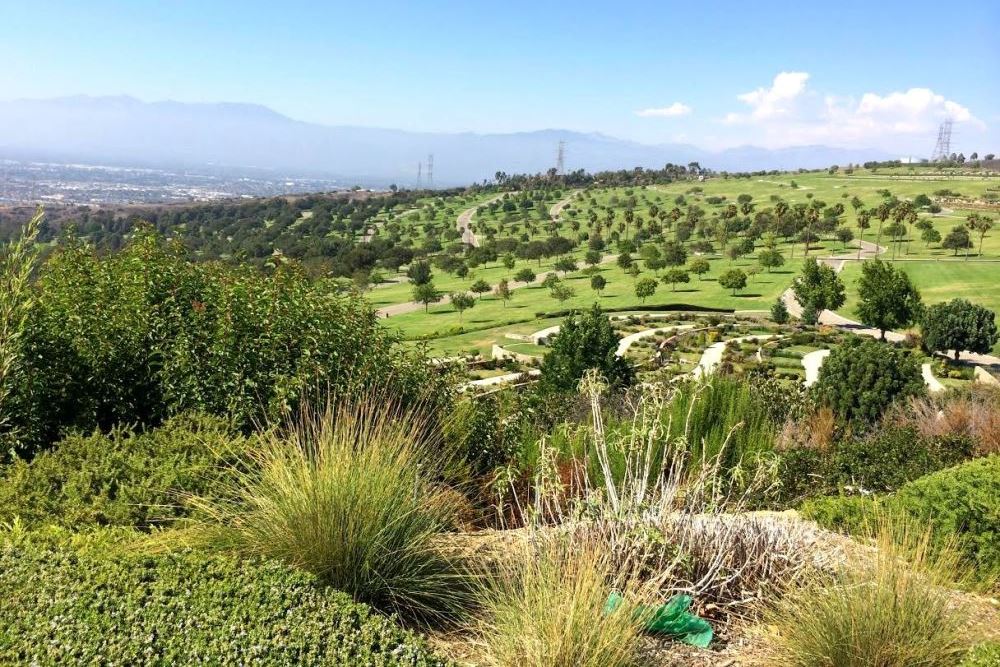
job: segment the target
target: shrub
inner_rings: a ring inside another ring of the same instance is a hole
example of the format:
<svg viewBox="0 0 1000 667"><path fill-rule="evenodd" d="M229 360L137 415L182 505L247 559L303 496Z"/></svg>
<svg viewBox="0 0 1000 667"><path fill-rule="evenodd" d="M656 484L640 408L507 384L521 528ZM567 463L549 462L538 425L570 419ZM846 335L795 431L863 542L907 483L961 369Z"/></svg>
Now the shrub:
<svg viewBox="0 0 1000 667"><path fill-rule="evenodd" d="M818 380L812 389L818 403L830 408L845 421L858 420L875 422L893 401L923 394L925 390L919 364L913 356L902 350L874 341L852 337L834 349L821 367Z"/></svg>
<svg viewBox="0 0 1000 667"><path fill-rule="evenodd" d="M73 435L59 442L53 450L41 453L30 462L18 460L2 469L0 476L0 522L12 522L16 516L28 523L44 523L76 528L93 525L131 526L143 529L189 515L188 509L182 503L181 493L213 495L220 482L223 463L245 445L223 420L199 415L184 415L170 419L159 428L139 434L124 428L115 429L109 434Z"/></svg>
<svg viewBox="0 0 1000 667"><path fill-rule="evenodd" d="M549 343L551 350L545 357L541 367L542 375L538 386L541 393L553 393L575 391L578 383L587 369L596 368L611 385L617 388L628 387L635 381L635 374L628 362L616 355L618 337L605 314L596 306L579 315L572 315L564 321L558 333Z"/></svg>
<svg viewBox="0 0 1000 667"><path fill-rule="evenodd" d="M282 433L270 433L246 456L245 473L234 467L224 497L234 501L195 497L194 502L212 519L203 532L211 542L249 555L275 558L314 573L322 581L380 609L420 620L457 618L468 600L467 579L457 561L438 548L435 540L458 519L457 495L435 483L443 462L433 454L435 442L430 426L420 413L403 408L382 396L372 394L335 405L317 414L305 414L299 424Z"/></svg>
<svg viewBox="0 0 1000 667"><path fill-rule="evenodd" d="M771 663L799 667L837 666L850 667L921 665L928 667L949 667L961 659L972 642L964 626L964 610L950 599L947 591L939 585L947 581L942 573L948 564L931 558L926 538L895 540L895 536L883 529L878 534L875 552L848 564L832 582L819 578L787 593L768 613L768 622L777 632L771 648Z"/></svg>
<svg viewBox="0 0 1000 667"><path fill-rule="evenodd" d="M634 586L622 586L621 575L615 575L596 545L578 545L568 539L543 539L540 545L526 553L509 557L500 563L498 575L482 590L481 599L485 614L479 632L490 664L499 666L516 665L543 665L555 667L628 667L639 664L639 633L642 620L631 605L623 604L609 614L604 611L610 594L617 589L630 597L635 593Z"/></svg>
<svg viewBox="0 0 1000 667"><path fill-rule="evenodd" d="M398 628L391 619L377 615L340 592L318 586L314 577L271 561L240 562L221 556L185 552L163 556L106 556L99 550L81 550L24 539L0 545L0 634L0 663L41 665L102 664L169 665L173 664L258 665L440 665L445 663L433 655L416 635Z"/></svg>
<svg viewBox="0 0 1000 667"><path fill-rule="evenodd" d="M339 293L333 280L308 278L295 263L279 259L270 275L250 267L186 261L182 247L168 243L148 229L141 229L123 251L100 257L93 248L69 239L40 268L24 338L24 380L14 389L15 429L20 432L22 454L30 455L72 430L107 430L120 422L152 427L174 414L190 410L230 416L243 428L286 413L309 391L317 387L344 390L350 386L392 385L400 395L414 397L439 386L436 372L399 345L397 336L381 327L374 312L363 300Z"/></svg>

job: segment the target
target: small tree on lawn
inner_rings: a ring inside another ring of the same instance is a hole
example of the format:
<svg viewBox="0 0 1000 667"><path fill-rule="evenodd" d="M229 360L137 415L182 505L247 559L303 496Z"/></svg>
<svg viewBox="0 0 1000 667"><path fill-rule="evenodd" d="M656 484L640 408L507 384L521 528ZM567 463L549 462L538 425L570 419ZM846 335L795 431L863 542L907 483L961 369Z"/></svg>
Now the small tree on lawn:
<svg viewBox="0 0 1000 667"><path fill-rule="evenodd" d="M718 279L719 284L724 288L732 290L732 295L735 296L737 291L745 288L747 284L747 277L746 273L739 269L729 269L721 274Z"/></svg>
<svg viewBox="0 0 1000 667"><path fill-rule="evenodd" d="M432 281L427 283L417 284L413 289L413 297L414 301L423 304L427 313L430 303L438 303L442 298L442 294L434 286Z"/></svg>
<svg viewBox="0 0 1000 667"><path fill-rule="evenodd" d="M680 241L673 240L665 242L663 250L662 257L668 267L682 266L687 261L688 255L687 250Z"/></svg>
<svg viewBox="0 0 1000 667"><path fill-rule="evenodd" d="M553 285L550 289L551 296L557 300L561 304L575 295L575 291L569 286L564 284L560 281Z"/></svg>
<svg viewBox="0 0 1000 667"><path fill-rule="evenodd" d="M641 273L641 270L637 263L633 262L631 266L630 265L626 271L626 273L635 281Z"/></svg>
<svg viewBox="0 0 1000 667"><path fill-rule="evenodd" d="M432 279L432 272L430 264L425 261L417 261L410 264L407 271L407 276L413 285L422 285L430 283Z"/></svg>
<svg viewBox="0 0 1000 667"><path fill-rule="evenodd" d="M564 275L569 272L576 271L578 267L572 257L564 256L559 259L555 262L554 267L557 271L561 271Z"/></svg>
<svg viewBox="0 0 1000 667"><path fill-rule="evenodd" d="M463 319L464 311L474 306L476 302L476 298L470 294L463 292L450 293L449 298L452 305L459 314L461 324Z"/></svg>
<svg viewBox="0 0 1000 667"><path fill-rule="evenodd" d="M513 294L508 282L507 279L501 279L494 290L494 294L502 300L504 307L506 307L506 303L512 298Z"/></svg>
<svg viewBox="0 0 1000 667"><path fill-rule="evenodd" d="M795 278L792 288L798 301L803 307L810 306L818 313L825 309L834 310L842 306L846 298L844 285L834 270L826 264L820 264L814 258L810 258L805 261L801 275Z"/></svg>
<svg viewBox="0 0 1000 667"><path fill-rule="evenodd" d="M502 262L508 273L509 274L516 264L516 258L512 253L508 252L502 257Z"/></svg>
<svg viewBox="0 0 1000 667"><path fill-rule="evenodd" d="M633 265L634 261L629 253L625 252L620 254L617 259L617 264L621 269L626 270L630 268Z"/></svg>
<svg viewBox="0 0 1000 667"><path fill-rule="evenodd" d="M598 296L605 289L607 285L607 281L602 275L596 274L591 277L590 284L591 289L598 293Z"/></svg>
<svg viewBox="0 0 1000 667"><path fill-rule="evenodd" d="M591 267L595 267L600 264L602 259L602 255L600 251L591 249L586 252L585 256L585 260L586 264Z"/></svg>
<svg viewBox="0 0 1000 667"><path fill-rule="evenodd" d="M931 352L943 352L953 350L954 358L958 360L962 351L984 354L989 353L998 340L998 331L993 311L964 299L954 299L948 302L935 304L926 309L921 325L924 346Z"/></svg>
<svg viewBox="0 0 1000 667"><path fill-rule="evenodd" d="M666 272L662 278L663 283L671 285L671 291L676 291L676 283L689 283L690 279L688 272L680 268L672 268Z"/></svg>
<svg viewBox="0 0 1000 667"><path fill-rule="evenodd" d="M972 247L972 242L968 230L964 227L960 226L956 226L947 234L941 244L942 248L953 250L956 257L959 250L963 249L967 250Z"/></svg>
<svg viewBox="0 0 1000 667"><path fill-rule="evenodd" d="M769 273L775 268L781 267L785 261L781 252L775 249L767 249L762 251L758 255L758 263Z"/></svg>
<svg viewBox="0 0 1000 667"><path fill-rule="evenodd" d="M697 257L692 259L689 266L689 271L699 277L699 280L702 280L703 275L707 273L711 270L710 262L705 258L701 257Z"/></svg>
<svg viewBox="0 0 1000 667"><path fill-rule="evenodd" d="M541 284L545 288L550 290L561 282L557 274L553 272L546 274L546 275Z"/></svg>
<svg viewBox="0 0 1000 667"><path fill-rule="evenodd" d="M484 280L480 279L473 283L470 288L473 293L477 294L481 298L483 294L488 293L493 290L490 284Z"/></svg>
<svg viewBox="0 0 1000 667"><path fill-rule="evenodd" d="M537 277L535 273L532 269L525 267L520 270L514 275L514 279L519 282L529 284L534 282Z"/></svg>
<svg viewBox="0 0 1000 667"><path fill-rule="evenodd" d="M867 261L862 264L862 274L857 284L859 299L857 311L862 321L878 328L882 339L884 339L886 330L909 326L917 321L922 311L921 296L906 273L883 261L876 259Z"/></svg>
<svg viewBox="0 0 1000 667"><path fill-rule="evenodd" d="M634 289L636 295L643 304L647 298L654 295L657 287L657 280L647 277L636 282Z"/></svg>

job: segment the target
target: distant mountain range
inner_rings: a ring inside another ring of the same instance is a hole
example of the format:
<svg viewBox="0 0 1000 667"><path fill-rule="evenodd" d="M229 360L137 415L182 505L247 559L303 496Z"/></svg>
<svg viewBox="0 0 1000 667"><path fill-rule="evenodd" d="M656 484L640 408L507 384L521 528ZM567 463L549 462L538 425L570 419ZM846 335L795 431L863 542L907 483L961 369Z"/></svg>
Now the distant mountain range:
<svg viewBox="0 0 1000 667"><path fill-rule="evenodd" d="M842 149L823 146L804 146L773 150L747 146L712 152L685 144L647 145L599 134L554 130L506 134L430 133L350 126L328 126L297 121L263 106L237 103L193 104L168 101L148 103L129 97L75 97L0 102L0 158L196 170L210 168L261 170L303 175L321 175L341 179L345 184L380 185L391 183L414 185L417 165L433 152L435 185L460 185L492 178L495 172L520 173L543 172L554 165L558 141L566 142L566 168L592 171L638 167L658 168L667 163L684 164L694 161L712 169L730 171L813 168L891 157L878 151Z"/></svg>

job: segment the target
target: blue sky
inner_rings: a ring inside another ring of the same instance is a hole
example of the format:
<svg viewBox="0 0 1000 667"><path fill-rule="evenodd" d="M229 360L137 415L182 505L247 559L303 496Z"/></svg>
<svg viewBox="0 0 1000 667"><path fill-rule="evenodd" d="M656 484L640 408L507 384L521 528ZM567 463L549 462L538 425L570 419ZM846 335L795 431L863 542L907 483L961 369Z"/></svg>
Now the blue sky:
<svg viewBox="0 0 1000 667"><path fill-rule="evenodd" d="M256 2L250 1L0 2L0 98L128 94L147 101L169 99L191 102L233 101L259 103L300 120L420 130L500 132L556 128L599 132L650 143L679 141L712 148L745 144L772 146L816 143L883 148L901 153L929 153L938 121L947 114L956 117L955 144L960 150L1000 153L1000 7L994 0L974 2L715 2L433 2Z"/></svg>

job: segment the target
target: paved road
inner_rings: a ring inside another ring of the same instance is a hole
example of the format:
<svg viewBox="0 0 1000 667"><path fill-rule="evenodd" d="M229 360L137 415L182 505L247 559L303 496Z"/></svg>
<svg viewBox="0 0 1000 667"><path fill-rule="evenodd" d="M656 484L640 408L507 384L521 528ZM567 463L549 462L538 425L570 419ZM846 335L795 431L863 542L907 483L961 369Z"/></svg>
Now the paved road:
<svg viewBox="0 0 1000 667"><path fill-rule="evenodd" d="M477 247L480 245L478 239L471 229L470 224L474 215L479 207L487 205L500 199L506 193L501 193L486 201L464 210L458 217L456 223L456 227L462 234L462 242Z"/></svg>

